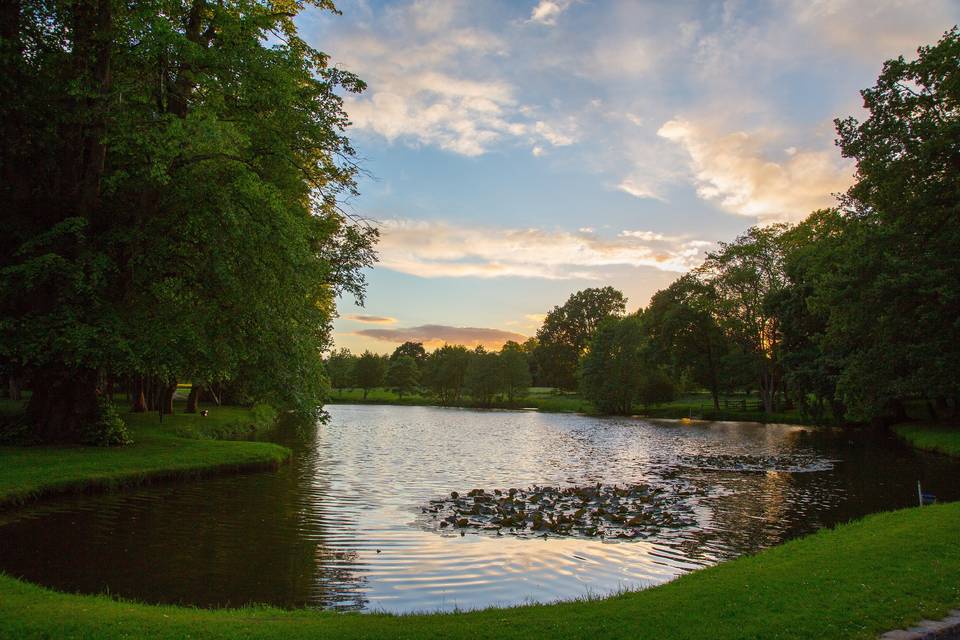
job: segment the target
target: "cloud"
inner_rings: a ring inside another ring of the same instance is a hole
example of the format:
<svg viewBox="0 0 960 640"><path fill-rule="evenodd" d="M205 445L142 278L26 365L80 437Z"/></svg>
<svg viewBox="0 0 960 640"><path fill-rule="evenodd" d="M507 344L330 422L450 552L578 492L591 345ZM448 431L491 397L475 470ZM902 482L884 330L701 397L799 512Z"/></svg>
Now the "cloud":
<svg viewBox="0 0 960 640"><path fill-rule="evenodd" d="M413 327L390 329L367 329L354 332L353 334L387 342L400 343L407 341L422 342L426 348L434 348L447 344L460 344L470 347L482 346L486 348L499 348L508 341L524 342L528 337L518 333L492 328L460 327L444 325L423 325Z"/></svg>
<svg viewBox="0 0 960 640"><path fill-rule="evenodd" d="M352 315L345 316L345 319L363 323L380 324L392 324L397 321L395 318L384 316L354 314Z"/></svg>
<svg viewBox="0 0 960 640"><path fill-rule="evenodd" d="M839 158L835 151L795 150L779 161L770 160L764 152L762 136L745 132L721 133L683 119L674 119L663 124L658 132L660 136L681 146L689 155L697 192L701 198L716 202L725 210L739 215L755 217L763 221L797 221L816 209L835 205L835 199L831 194L845 191L852 181L852 166Z"/></svg>
<svg viewBox="0 0 960 640"><path fill-rule="evenodd" d="M381 267L421 277L474 277L487 278L513 276L558 279L599 279L604 277L604 266L654 267L666 271L683 272L699 264L704 248L713 244L683 236L669 236L647 231L625 230L615 237L605 237L590 231L571 232L562 230L489 228L454 225L445 222L393 219L382 222L379 246Z"/></svg>
<svg viewBox="0 0 960 640"><path fill-rule="evenodd" d="M529 21L550 26L554 26L559 16L566 11L571 3L570 0L540 0L536 6L532 9Z"/></svg>
<svg viewBox="0 0 960 640"><path fill-rule="evenodd" d="M390 142L400 141L414 146L428 145L466 156L481 156L498 143L510 141L532 146L534 155L542 154L546 147L571 145L578 138L575 125L566 120L548 121L535 106L521 104L515 86L497 72L510 60L508 41L490 29L485 29L469 17L469 5L462 2L420 0L392 7L373 20L359 23L345 33L333 31L331 48L339 54L336 63L360 75L368 84L368 90L360 95L350 95L345 98L345 108L355 129L375 133Z"/></svg>

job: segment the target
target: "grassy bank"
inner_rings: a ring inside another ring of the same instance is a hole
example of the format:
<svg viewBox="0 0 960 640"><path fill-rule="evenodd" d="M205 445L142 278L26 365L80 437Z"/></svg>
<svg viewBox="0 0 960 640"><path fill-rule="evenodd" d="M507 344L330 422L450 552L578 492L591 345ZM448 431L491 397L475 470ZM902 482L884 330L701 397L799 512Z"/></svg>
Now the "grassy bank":
<svg viewBox="0 0 960 640"><path fill-rule="evenodd" d="M960 525L960 502L880 514L705 570L695 572L665 585L603 600L453 614L400 616L343 614L255 608L216 611L132 604L103 597L68 595L0 576L0 636L12 638L410 638L632 638L707 639L760 638L871 638L888 629L903 628L923 618L938 618L960 603L960 548L955 541Z"/></svg>
<svg viewBox="0 0 960 640"><path fill-rule="evenodd" d="M708 393L686 395L668 403L654 407L636 406L633 411L637 415L658 418L678 418L694 417L707 420L725 420L803 424L808 422L797 410L766 414L756 407L757 399L748 399L743 396L732 396L721 398L721 409L714 409L712 399ZM577 393L559 393L550 388L530 388L529 394L512 402L503 401L495 402L487 408L511 409L536 409L544 412L597 414L596 410L590 402ZM417 394L408 394L401 397L389 388L370 389L365 399L362 389L342 390L334 393L329 403L408 405L423 406L441 406L436 397ZM467 398L447 406L478 408L478 404Z"/></svg>
<svg viewBox="0 0 960 640"><path fill-rule="evenodd" d="M276 415L263 409L251 410L238 407L210 407L208 416L181 413L165 416L162 425L156 413L124 415L134 441L132 445L116 448L69 446L0 446L0 506L15 504L46 495L65 493L103 490L158 480L235 471L274 468L286 460L290 453L286 448L265 442L225 441L216 437L256 434Z"/></svg>
<svg viewBox="0 0 960 640"><path fill-rule="evenodd" d="M913 446L920 449L937 452L953 456L960 456L960 427L943 425L919 424L900 424L894 427L895 432Z"/></svg>

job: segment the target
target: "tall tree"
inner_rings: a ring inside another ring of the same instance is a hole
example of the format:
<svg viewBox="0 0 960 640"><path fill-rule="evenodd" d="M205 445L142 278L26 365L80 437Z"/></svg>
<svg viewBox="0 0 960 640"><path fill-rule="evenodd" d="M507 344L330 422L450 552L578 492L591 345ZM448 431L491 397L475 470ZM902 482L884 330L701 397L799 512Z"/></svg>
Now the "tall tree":
<svg viewBox="0 0 960 640"><path fill-rule="evenodd" d="M332 352L326 361L326 371L332 388L341 391L346 388L350 388L354 386L355 380L355 370L357 359L346 347Z"/></svg>
<svg viewBox="0 0 960 640"><path fill-rule="evenodd" d="M366 350L359 357L356 362L354 370L355 381L358 387L363 388L363 398L367 400L368 392L372 389L382 386L385 380L387 369L387 359L383 357Z"/></svg>
<svg viewBox="0 0 960 640"><path fill-rule="evenodd" d="M588 352L582 360L579 372L580 388L585 397L601 412L612 414L629 414L638 398L644 370L651 367L646 355L647 339L641 318L638 314L621 318L610 317L601 322L595 333Z"/></svg>
<svg viewBox="0 0 960 640"><path fill-rule="evenodd" d="M836 122L842 155L856 160L856 181L841 203L845 221L839 230L841 257L832 268L824 264L817 274L809 303L828 318L824 341L827 351L845 355L838 385L845 400L849 417L859 419L903 418L905 399L927 399L935 412L956 411L960 404L960 323L960 186L960 31L954 26L936 45L920 47L916 60L887 60L875 86L861 92L868 116L863 122L851 117Z"/></svg>
<svg viewBox="0 0 960 640"><path fill-rule="evenodd" d="M508 341L502 347L499 356L502 380L502 388L507 397L508 401L512 403L515 399L525 396L532 382L528 357L522 345L512 341Z"/></svg>
<svg viewBox="0 0 960 640"><path fill-rule="evenodd" d="M426 360L427 354L422 342L407 341L398 346L391 355L391 360L395 360L403 356L408 356L413 358L418 367Z"/></svg>
<svg viewBox="0 0 960 640"><path fill-rule="evenodd" d="M715 291L715 303L713 309L717 322L729 338L749 360L757 378L765 411L772 413L782 380L778 352L781 336L778 319L770 307L771 298L785 287L783 235L788 229L788 225L773 225L766 227L754 227L730 243L721 243L718 251L708 253L703 265L696 270L696 276Z"/></svg>
<svg viewBox="0 0 960 640"><path fill-rule="evenodd" d="M464 378L464 387L468 394L481 405L487 407L491 406L495 398L501 391L503 387L503 374L499 355L494 352L487 352L482 346L478 346L470 355L469 361Z"/></svg>
<svg viewBox="0 0 960 640"><path fill-rule="evenodd" d="M575 293L561 306L554 307L547 315L537 334L538 345L537 357L544 377L560 389L576 389L576 373L579 360L586 352L594 333L605 318L621 316L625 312L627 300L620 291L608 286L601 288L589 288Z"/></svg>
<svg viewBox="0 0 960 640"><path fill-rule="evenodd" d="M337 207L338 195L354 190L355 161L344 130L348 123L338 91L360 91L364 85L351 74L329 67L326 56L300 40L292 18L301 5L245 0L232 3L151 1L136 3L19 0L4 6L0 37L0 119L3 129L0 165L4 233L0 243L0 358L30 377L33 392L28 410L41 439L76 440L82 424L96 420L97 397L112 378L127 377L153 390L172 389L177 379L236 381L260 398L304 412L315 411L327 387L319 354L328 347L334 295L346 291L363 298L362 267L372 262L375 231L344 216ZM324 9L334 8L323 0L312 4Z"/></svg>
<svg viewBox="0 0 960 640"><path fill-rule="evenodd" d="M714 313L716 299L714 290L691 274L686 274L664 289L654 294L644 314L644 322L650 338L651 347L658 362L671 368L674 379L678 379L685 373L690 374L693 380L710 391L715 408L719 409L719 396L722 380L726 373L726 360L729 344L718 323Z"/></svg>
<svg viewBox="0 0 960 640"><path fill-rule="evenodd" d="M431 352L422 371L422 383L439 399L442 404L449 404L459 400L463 391L466 372L470 361L470 353L466 347L459 345L445 345Z"/></svg>
<svg viewBox="0 0 960 640"><path fill-rule="evenodd" d="M399 395L401 399L405 393L412 393L417 387L419 380L419 374L417 362L412 356L406 355L401 355L398 357L390 359L387 377L387 382Z"/></svg>

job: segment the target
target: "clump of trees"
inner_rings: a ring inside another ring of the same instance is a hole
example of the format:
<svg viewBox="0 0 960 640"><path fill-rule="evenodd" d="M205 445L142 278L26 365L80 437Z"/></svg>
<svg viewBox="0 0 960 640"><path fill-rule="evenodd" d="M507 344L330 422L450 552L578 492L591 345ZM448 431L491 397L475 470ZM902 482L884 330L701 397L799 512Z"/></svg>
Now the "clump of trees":
<svg viewBox="0 0 960 640"><path fill-rule="evenodd" d="M856 180L835 209L816 211L799 224L755 227L706 256L703 265L654 295L647 309L634 317L605 321L587 345L580 369L581 389L606 412L629 412L641 371L661 371L675 380L689 379L710 391L718 408L721 391L758 389L764 411L795 405L811 419L885 422L904 419L907 403L922 403L934 419L958 415L960 405L960 233L960 32L954 27L934 46L920 47L917 60L888 60L875 86L862 92L867 119L837 119L838 144L844 156L856 160Z"/></svg>
<svg viewBox="0 0 960 640"><path fill-rule="evenodd" d="M421 343L407 342L397 347L389 357L366 351L359 356L353 356L346 348L332 352L326 360L327 369L334 388L338 390L357 388L363 389L365 400L371 389L384 386L396 392L402 398L404 394L422 393L435 398L441 404L455 404L468 398L479 406L490 406L499 401L512 403L526 395L531 384L530 357L524 346L514 342L506 342L499 352L487 350L481 347L471 350L461 345L445 345L428 354Z"/></svg>
<svg viewBox="0 0 960 640"><path fill-rule="evenodd" d="M245 0L234 2L11 0L0 10L0 200L3 204L0 244L0 369L32 392L27 412L37 440L80 441L91 424L112 422L99 399L121 389L131 391L134 411L169 406L177 380L189 380L201 387L311 413L320 406L328 385L319 355L329 347L335 296L345 292L363 299L362 267L372 264L376 230L343 214L336 204L341 193L354 193L356 167L340 93L362 91L364 84L350 73L329 66L327 55L309 46L298 34L293 18L303 4ZM306 3L334 11L329 0Z"/></svg>

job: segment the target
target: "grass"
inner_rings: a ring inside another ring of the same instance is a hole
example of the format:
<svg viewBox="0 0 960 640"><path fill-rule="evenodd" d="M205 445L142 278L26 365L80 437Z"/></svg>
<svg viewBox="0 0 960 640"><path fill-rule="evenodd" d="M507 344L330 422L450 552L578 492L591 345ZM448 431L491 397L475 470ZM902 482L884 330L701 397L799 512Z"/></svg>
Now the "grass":
<svg viewBox="0 0 960 640"><path fill-rule="evenodd" d="M99 596L82 596L59 593L0 575L0 638L331 638L521 638L631 638L708 639L757 638L874 638L885 630L908 627L922 618L940 618L960 603L960 549L955 536L960 527L960 502L879 514L701 571L697 571L662 586L600 600L434 615L342 614L304 610L286 611L270 608L208 610L136 604Z"/></svg>
<svg viewBox="0 0 960 640"><path fill-rule="evenodd" d="M721 410L714 409L711 396L706 393L693 393L656 407L634 407L635 414L657 418L684 418L692 416L708 420L728 420L801 424L809 422L796 410L766 414L759 410L740 408L745 396L727 396L721 399ZM533 408L544 412L597 414L596 410L590 402L577 393L561 393L549 387L531 387L527 395L512 402L502 401L493 403L492 408L516 409ZM385 388L376 388L369 391L365 400L361 389L351 389L334 392L330 404L347 403L436 406L440 404L435 397L409 393L402 398L392 390ZM478 407L477 403L466 398L452 405L461 407ZM748 401L748 407L754 406L758 400L754 397ZM726 401L730 402L730 407L725 406Z"/></svg>
<svg viewBox="0 0 960 640"><path fill-rule="evenodd" d="M104 490L158 480L236 471L275 468L289 457L290 451L284 447L264 442L242 442L213 439L224 435L251 434L260 431L275 414L259 409L251 410L238 407L209 407L209 416L181 413L165 416L162 425L156 413L124 415L134 441L132 445L116 448L69 446L0 446L0 507L54 494ZM4 405L3 410L9 411L12 407Z"/></svg>
<svg viewBox="0 0 960 640"><path fill-rule="evenodd" d="M954 426L909 423L894 426L895 432L915 447L920 449L937 452L953 456L960 456L960 427Z"/></svg>

